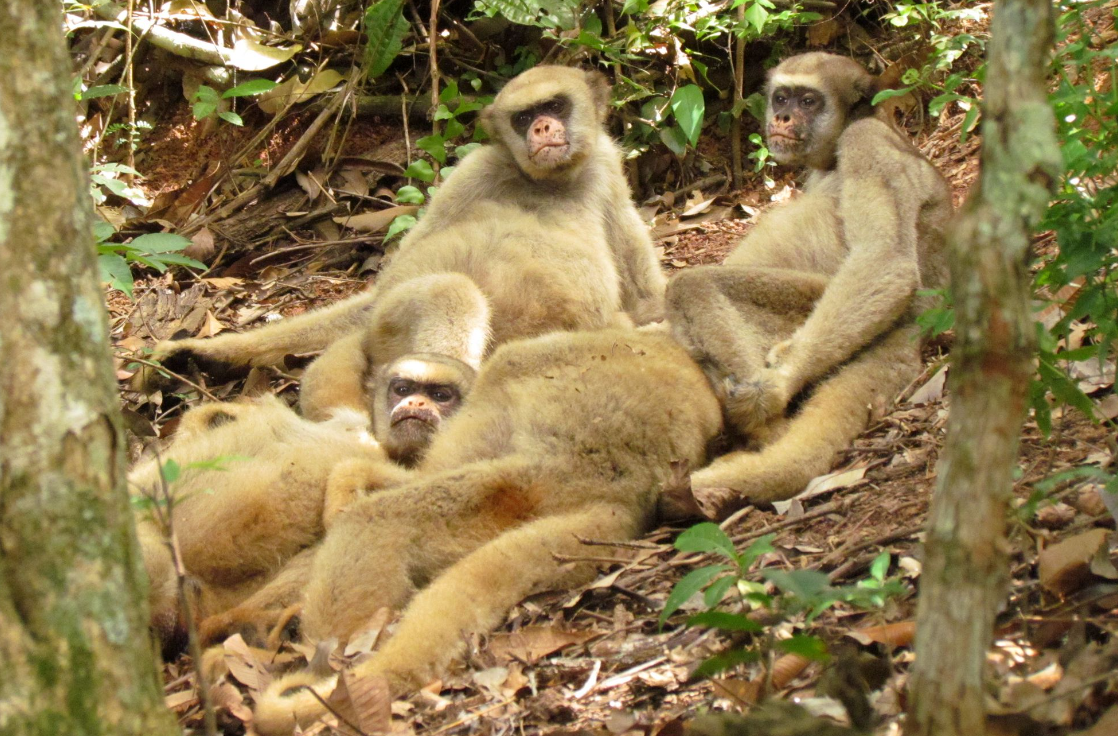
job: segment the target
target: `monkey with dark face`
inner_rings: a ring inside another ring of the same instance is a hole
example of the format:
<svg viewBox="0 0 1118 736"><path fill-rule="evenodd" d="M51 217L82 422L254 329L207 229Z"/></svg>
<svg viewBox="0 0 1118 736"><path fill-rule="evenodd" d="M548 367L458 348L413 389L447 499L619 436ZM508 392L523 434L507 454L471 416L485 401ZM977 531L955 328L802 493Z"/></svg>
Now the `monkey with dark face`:
<svg viewBox="0 0 1118 736"><path fill-rule="evenodd" d="M664 280L645 224L631 201L619 151L603 129L610 92L600 73L543 65L511 79L480 118L492 141L469 154L436 192L424 217L406 236L369 291L330 307L245 333L161 343L156 352L173 367L191 359L204 366L219 363L256 365L277 362L289 353L328 349L308 370L301 398L303 413L314 420L328 417L333 407L358 403L369 377L405 353L433 353L452 357L476 368L485 354L506 341L561 330L582 330L648 322L662 317Z"/></svg>
<svg viewBox="0 0 1118 736"><path fill-rule="evenodd" d="M916 291L941 286L946 275L942 235L952 212L950 191L942 176L890 123L876 118L870 102L877 90L875 79L855 61L827 53L809 53L787 59L771 71L767 86L766 139L778 162L809 169L805 194L764 214L721 266L693 268L677 275L668 287L668 317L673 333L707 372L721 398L729 423L758 449L731 453L691 475L695 493L714 513L726 513L743 503L785 499L803 489L810 479L828 470L834 458L866 425L872 407L881 408L913 378L920 363L913 319L926 305ZM793 396L802 399L789 415Z"/></svg>
<svg viewBox="0 0 1118 736"><path fill-rule="evenodd" d="M372 387L371 396L374 432L390 457L396 462L411 468L419 462L442 422L457 410L473 382L474 370L458 360L432 354L418 354L403 357L384 368Z"/></svg>
<svg viewBox="0 0 1118 736"><path fill-rule="evenodd" d="M642 533L653 523L659 494L675 463L700 464L721 426L721 407L702 372L668 334L618 329L554 334L503 344L483 365L462 410L444 425L411 482L353 502L331 527L315 559L302 610L302 632L311 641L355 636L381 606L405 610L393 637L370 658L356 665L359 675L384 675L395 694L423 685L441 674L471 634L484 634L502 622L511 606L532 593L584 581L595 572L593 563L562 561L580 555L580 538L622 542ZM294 688L309 684L324 696L333 684L310 673L297 673L276 681L258 701L253 726L261 735L290 734L297 723L305 727L327 711L312 693Z"/></svg>
<svg viewBox="0 0 1118 736"><path fill-rule="evenodd" d="M274 396L249 402L205 404L185 414L175 439L161 460L174 460L184 469L171 488L175 499L173 522L184 566L199 593L197 602L204 638L208 642L232 631L245 631L256 621L261 630L298 597L308 569L303 552L317 543L336 515L353 501L359 491L379 490L404 482L409 476L404 467L414 465L423 455L440 425L456 411L473 383L474 371L467 366L439 355L407 355L384 369L373 383L369 406L344 408L324 423L306 421ZM166 643L177 637L179 605L175 573L164 530L145 513L137 517L142 552L150 581L153 626ZM159 463L154 459L138 464L129 475L130 484L142 493L159 485ZM375 440L367 435L368 411L374 415ZM230 457L221 469L212 468L212 460Z"/></svg>

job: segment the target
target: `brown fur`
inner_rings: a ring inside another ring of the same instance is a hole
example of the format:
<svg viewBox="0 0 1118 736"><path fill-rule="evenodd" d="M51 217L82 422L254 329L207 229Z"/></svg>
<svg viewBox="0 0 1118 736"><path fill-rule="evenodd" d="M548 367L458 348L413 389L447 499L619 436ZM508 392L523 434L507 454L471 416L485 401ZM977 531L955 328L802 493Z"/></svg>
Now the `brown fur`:
<svg viewBox="0 0 1118 736"><path fill-rule="evenodd" d="M363 389L365 377L403 354L419 352L446 354L476 367L485 353L505 341L560 330L595 329L633 322L643 323L662 317L664 281L646 228L632 202L622 170L620 152L602 128L609 94L601 75L563 67L540 66L512 79L482 116L493 142L469 154L439 189L422 221L408 233L371 290L331 307L246 333L162 343L157 351L173 369L191 359L203 365L275 363L289 353L323 349L362 329L364 356L351 350L312 367L302 401L306 415L319 419ZM519 130L512 121L522 113L561 123L562 131ZM531 155L545 136L550 143L565 135L567 149L548 147L543 155ZM547 102L560 95L566 100L563 111L550 110Z"/></svg>
<svg viewBox="0 0 1118 736"><path fill-rule="evenodd" d="M769 141L782 162L810 167L805 194L765 214L721 266L696 268L676 275L668 288L668 315L673 332L707 371L722 399L730 424L761 446L759 451L732 452L692 475L694 492L710 511L725 513L745 503L784 499L800 491L811 478L828 470L834 458L865 426L872 407L880 408L911 380L919 363L912 318L924 307L915 291L944 283L943 230L951 214L950 190L936 169L890 124L866 115L875 80L856 63L830 54L812 53L790 58L772 70L767 88ZM786 423L790 400L799 395L804 401Z"/></svg>
<svg viewBox="0 0 1118 736"><path fill-rule="evenodd" d="M660 488L671 475L672 462L701 463L721 424L721 409L703 374L668 335L628 329L556 334L505 344L483 365L466 405L437 436L414 482L353 502L336 520L317 555L303 610L303 631L310 639L348 638L359 632L381 606L406 609L395 635L373 658L356 665L360 675L384 675L397 693L424 684L444 670L469 634L491 631L520 599L534 592L587 579L594 572L590 563L562 564L554 556L580 554L578 537L625 541L645 531L653 520ZM273 684L258 703L253 726L264 735L292 733L296 722L307 725L324 713L310 692L286 692L295 685L311 684L323 692L331 683L300 672Z"/></svg>

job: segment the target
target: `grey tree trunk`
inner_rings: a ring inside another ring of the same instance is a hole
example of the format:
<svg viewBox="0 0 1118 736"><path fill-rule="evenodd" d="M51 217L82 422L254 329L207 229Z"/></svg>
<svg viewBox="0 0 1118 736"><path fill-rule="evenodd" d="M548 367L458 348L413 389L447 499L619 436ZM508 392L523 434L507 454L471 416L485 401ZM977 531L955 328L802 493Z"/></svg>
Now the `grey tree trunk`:
<svg viewBox="0 0 1118 736"><path fill-rule="evenodd" d="M59 5L41 0L8 0L0 5L0 160L0 735L173 734L178 730L164 704L148 632L141 570L124 481L121 427L107 342L107 323L92 245L91 210L86 168L80 154Z"/></svg>
<svg viewBox="0 0 1118 736"><path fill-rule="evenodd" d="M1028 269L1030 230L1043 213L1062 166L1051 108L1047 101L1045 80L1053 35L1051 0L998 0L995 6L986 77L980 180L951 231L952 291L956 312L956 342L952 352L951 405L947 436L929 522L917 618L916 659L910 681L910 706L905 732L911 736L976 736L985 733L984 666L996 612L1004 598L1008 575L1005 528L1028 385L1033 371L1034 320L1029 305L1030 278Z"/></svg>

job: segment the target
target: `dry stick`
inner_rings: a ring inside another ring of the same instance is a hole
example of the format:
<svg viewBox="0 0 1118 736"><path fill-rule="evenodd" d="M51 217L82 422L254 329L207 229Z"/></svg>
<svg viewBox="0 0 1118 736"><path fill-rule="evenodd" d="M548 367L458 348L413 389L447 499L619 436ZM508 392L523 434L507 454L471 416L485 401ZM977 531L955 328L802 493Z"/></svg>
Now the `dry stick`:
<svg viewBox="0 0 1118 736"><path fill-rule="evenodd" d="M132 35L132 27L134 7L134 0L128 0L125 45L125 57L127 61L125 69L125 78L128 91L128 116L130 136L135 130L135 96L132 51L133 44ZM134 170L135 166L134 147L130 141L127 151L128 166ZM126 177L129 184L133 183L133 175L129 173Z"/></svg>
<svg viewBox="0 0 1118 736"><path fill-rule="evenodd" d="M839 559L850 556L872 547L878 547L916 535L925 528L922 523L892 531L873 539L864 541L853 545L844 545L826 556L819 562L810 566L809 569L819 569L833 563ZM836 575L845 565L835 569L831 574Z"/></svg>
<svg viewBox="0 0 1118 736"><path fill-rule="evenodd" d="M437 27L437 17L441 2L437 0L431 0L428 41L429 47L429 68L431 87L431 105L432 115L431 119L432 135L437 137L440 133L440 123L433 113L438 109L439 101L439 84L440 78L437 57L437 46L438 42ZM439 162L435 160L436 181L440 170Z"/></svg>
<svg viewBox="0 0 1118 736"><path fill-rule="evenodd" d="M745 44L743 36L738 36L734 41L734 116L732 124L731 144L732 148L732 171L733 185L735 189L741 188L743 184L742 151L742 124L741 115L743 111L740 104L743 96L744 76L744 56ZM739 27L745 23L745 3L741 3L737 8L736 20Z"/></svg>
<svg viewBox="0 0 1118 736"><path fill-rule="evenodd" d="M309 685L302 685L299 689L305 689L331 714L337 718L342 723L360 736L368 736L368 734L339 713L339 712L324 699Z"/></svg>

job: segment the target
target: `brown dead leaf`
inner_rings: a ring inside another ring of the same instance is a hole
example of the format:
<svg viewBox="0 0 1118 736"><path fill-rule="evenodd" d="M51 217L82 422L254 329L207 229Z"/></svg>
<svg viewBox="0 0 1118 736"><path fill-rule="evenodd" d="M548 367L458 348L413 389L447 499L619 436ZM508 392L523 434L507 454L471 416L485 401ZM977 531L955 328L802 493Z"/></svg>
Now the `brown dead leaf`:
<svg viewBox="0 0 1118 736"><path fill-rule="evenodd" d="M207 310L205 321L196 336L202 338L211 337L226 329L226 326L221 323L214 315L212 310Z"/></svg>
<svg viewBox="0 0 1118 736"><path fill-rule="evenodd" d="M905 621L885 625L869 627L848 631L846 635L864 646L868 646L875 643L882 644L893 648L910 646L914 638L916 627L915 621Z"/></svg>
<svg viewBox="0 0 1118 736"><path fill-rule="evenodd" d="M144 219L148 221L163 220L171 223L175 229L182 226L209 194L221 169L221 163L215 160L210 162L205 171L198 179L180 189L162 194L155 198Z"/></svg>
<svg viewBox="0 0 1118 736"><path fill-rule="evenodd" d="M763 683L761 679L749 680L737 678L712 678L711 682L715 687L715 691L742 704L753 704L758 701Z"/></svg>
<svg viewBox="0 0 1118 736"><path fill-rule="evenodd" d="M835 490L855 486L862 482L869 466L864 465L842 471L831 473L817 477L810 481L804 491L796 496L797 499L802 500Z"/></svg>
<svg viewBox="0 0 1118 736"><path fill-rule="evenodd" d="M386 229L396 217L404 215L413 215L419 210L417 205L398 205L383 210L367 212L353 216L333 217L333 221L345 227L362 232L375 233Z"/></svg>
<svg viewBox="0 0 1118 736"><path fill-rule="evenodd" d="M272 678L266 668L247 644L240 634L235 634L223 641L224 661L231 675L240 682L245 685L254 693L263 691L271 683Z"/></svg>
<svg viewBox="0 0 1118 736"><path fill-rule="evenodd" d="M942 396L948 371L948 366L942 366L932 377L913 393L905 403L912 405L920 405L932 403L939 400Z"/></svg>
<svg viewBox="0 0 1118 736"><path fill-rule="evenodd" d="M345 670L339 680L338 686L328 702L334 705L334 697L342 692L343 706L338 708L338 713L351 723L360 728L364 734L385 733L390 730L392 700L387 680L382 676L359 676L352 670Z"/></svg>
<svg viewBox="0 0 1118 736"><path fill-rule="evenodd" d="M1074 521L1076 513L1075 509L1068 505L1063 503L1056 503L1056 504L1039 509L1036 516L1036 522L1039 527L1046 529L1060 529L1065 527Z"/></svg>
<svg viewBox="0 0 1118 736"><path fill-rule="evenodd" d="M373 614L364 630L349 640L344 650L344 656L351 657L360 654L372 652L384 628L391 618L391 610L386 607L381 607Z"/></svg>
<svg viewBox="0 0 1118 736"><path fill-rule="evenodd" d="M307 193L308 197L312 202L319 197L323 190L323 185L326 175L325 168L320 165L310 172L296 171L295 174L297 182L303 190Z"/></svg>
<svg viewBox="0 0 1118 736"><path fill-rule="evenodd" d="M1058 595L1065 596L1083 587L1095 576L1113 580L1118 578L1118 573L1110 562L1108 555L1108 531L1104 529L1093 529L1050 546L1041 552L1037 560L1039 581L1044 588Z"/></svg>
<svg viewBox="0 0 1118 736"><path fill-rule="evenodd" d="M200 280L220 290L227 290L238 286L244 283L244 279L235 277L208 277Z"/></svg>
<svg viewBox="0 0 1118 736"><path fill-rule="evenodd" d="M165 706L169 709L178 712L182 712L198 703L198 698L193 688L188 688L178 692L165 696Z"/></svg>
<svg viewBox="0 0 1118 736"><path fill-rule="evenodd" d="M825 47L830 45L831 41L840 34L841 27L838 21L833 18L828 18L812 25L808 27L807 35L808 45L812 47Z"/></svg>
<svg viewBox="0 0 1118 736"><path fill-rule="evenodd" d="M812 661L798 654L785 654L776 660L773 666L773 674L772 679L773 687L777 690L781 690L789 686L793 680L801 674Z"/></svg>
<svg viewBox="0 0 1118 736"><path fill-rule="evenodd" d="M252 710L244 703L244 698L238 689L227 680L223 680L210 687L209 694L215 710L227 712L242 722L249 722L252 717Z"/></svg>
<svg viewBox="0 0 1118 736"><path fill-rule="evenodd" d="M1110 393L1096 403L1096 410L1104 419L1115 419L1118 415L1118 394Z"/></svg>
<svg viewBox="0 0 1118 736"><path fill-rule="evenodd" d="M490 638L487 651L499 661L517 660L532 665L541 658L572 644L580 644L592 637L593 633L585 632L566 631L552 626L529 626L512 633L499 633Z"/></svg>

